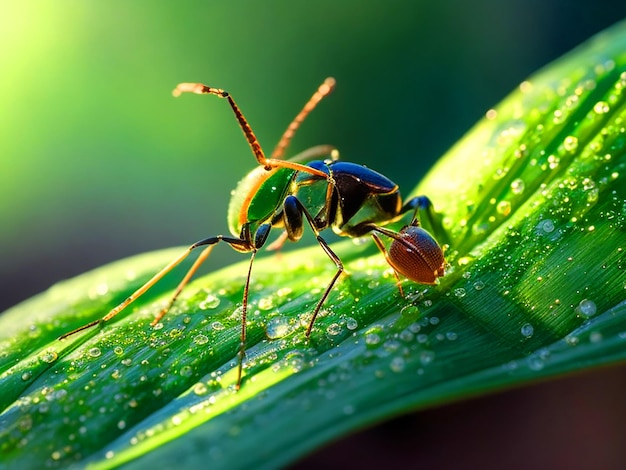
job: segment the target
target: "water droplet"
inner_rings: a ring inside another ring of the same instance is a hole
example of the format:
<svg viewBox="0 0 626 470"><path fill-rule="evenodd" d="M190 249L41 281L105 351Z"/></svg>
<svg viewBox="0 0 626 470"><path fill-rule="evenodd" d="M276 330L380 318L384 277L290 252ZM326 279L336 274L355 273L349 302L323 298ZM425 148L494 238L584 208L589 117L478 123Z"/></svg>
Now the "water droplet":
<svg viewBox="0 0 626 470"><path fill-rule="evenodd" d="M193 390L194 393L199 396L205 395L208 391L208 388L206 384L202 382L201 382L194 385Z"/></svg>
<svg viewBox="0 0 626 470"><path fill-rule="evenodd" d="M571 153L575 152L577 150L578 146L578 140L576 137L572 136L568 136L564 139L563 144L563 146L565 150Z"/></svg>
<svg viewBox="0 0 626 470"><path fill-rule="evenodd" d="M224 329L225 327L222 323L218 321L213 321L215 322L212 322L211 326L213 330L220 331Z"/></svg>
<svg viewBox="0 0 626 470"><path fill-rule="evenodd" d="M122 347L118 346L114 348L114 353L119 356L123 355L124 353L124 351Z"/></svg>
<svg viewBox="0 0 626 470"><path fill-rule="evenodd" d="M576 309L577 312L585 316L590 317L596 314L597 309L596 305L593 301L586 299L581 301Z"/></svg>
<svg viewBox="0 0 626 470"><path fill-rule="evenodd" d="M537 228L538 232L550 233L553 232L555 227L553 221L550 219L546 219L538 223Z"/></svg>
<svg viewBox="0 0 626 470"><path fill-rule="evenodd" d="M390 365L390 369L394 372L399 373L405 370L405 362L404 358L400 357L396 357L391 360Z"/></svg>
<svg viewBox="0 0 626 470"><path fill-rule="evenodd" d="M355 319L351 317L348 317L346 320L346 327L347 329L352 331L357 329L358 327L358 321Z"/></svg>
<svg viewBox="0 0 626 470"><path fill-rule="evenodd" d="M193 339L194 343L198 345L202 345L206 344L209 340L209 339L206 335L202 334L197 334Z"/></svg>
<svg viewBox="0 0 626 470"><path fill-rule="evenodd" d="M511 203L508 201L504 200L499 202L496 207L496 211L500 214L506 217L507 216L511 213Z"/></svg>
<svg viewBox="0 0 626 470"><path fill-rule="evenodd" d="M604 101L598 101L594 106L594 112L598 114L604 114L610 111L610 107L609 104Z"/></svg>
<svg viewBox="0 0 626 470"><path fill-rule="evenodd" d="M522 194L525 188L525 185L523 180L519 178L513 181L510 186L511 186L512 193L517 195Z"/></svg>
<svg viewBox="0 0 626 470"><path fill-rule="evenodd" d="M335 336L340 334L342 330L341 325L335 322L335 323L330 324L326 329L326 333L331 336Z"/></svg>
<svg viewBox="0 0 626 470"><path fill-rule="evenodd" d="M589 190L587 194L587 201L590 203L594 203L598 201L599 195L599 190L598 188L594 188L590 190Z"/></svg>
<svg viewBox="0 0 626 470"><path fill-rule="evenodd" d="M101 355L101 351L98 347L94 347L90 349L89 348L88 355L95 358L100 356Z"/></svg>
<svg viewBox="0 0 626 470"><path fill-rule="evenodd" d="M375 332L367 332L365 335L365 341L366 345L372 346L380 344L381 340L381 339L380 335Z"/></svg>
<svg viewBox="0 0 626 470"><path fill-rule="evenodd" d="M283 337L290 333L293 329L290 324L289 318L282 316L277 316L272 318L267 322L265 330L268 338L273 340L274 339L282 338Z"/></svg>
<svg viewBox="0 0 626 470"><path fill-rule="evenodd" d="M126 428L126 422L123 420L119 420L117 424L118 429L122 430Z"/></svg>
<svg viewBox="0 0 626 470"><path fill-rule="evenodd" d="M268 297L265 297L260 299L258 303L258 308L263 311L266 311L271 309L274 308L274 300L272 296Z"/></svg>
<svg viewBox="0 0 626 470"><path fill-rule="evenodd" d="M32 375L32 372L28 371L27 371L22 374L21 378L23 381L27 381L31 379Z"/></svg>
<svg viewBox="0 0 626 470"><path fill-rule="evenodd" d="M533 336L534 332L534 327L529 323L525 323L521 328L521 333L524 337L529 338Z"/></svg>
<svg viewBox="0 0 626 470"><path fill-rule="evenodd" d="M420 360L421 364L425 366L433 362L435 357L435 353L431 351L422 351L420 354Z"/></svg>
<svg viewBox="0 0 626 470"><path fill-rule="evenodd" d="M184 366L180 369L179 373L181 376L186 377L190 377L193 373L193 369L189 366Z"/></svg>
<svg viewBox="0 0 626 470"><path fill-rule="evenodd" d="M419 310L417 306L413 305L406 305L401 308L401 314L404 316L413 317L419 314Z"/></svg>
<svg viewBox="0 0 626 470"><path fill-rule="evenodd" d="M453 290L454 295L458 298L462 298L465 297L466 293L466 290L463 288L457 288Z"/></svg>
<svg viewBox="0 0 626 470"><path fill-rule="evenodd" d="M218 307L220 303L220 299L216 296L211 294L208 294L206 298L203 300L199 302L198 306L201 310L214 309Z"/></svg>
<svg viewBox="0 0 626 470"><path fill-rule="evenodd" d="M599 343L601 340L602 342L603 337L602 333L597 331L595 331L590 333L590 337L589 338L591 343Z"/></svg>
<svg viewBox="0 0 626 470"><path fill-rule="evenodd" d="M485 285L483 281L479 280L478 280L474 282L473 286L475 290L479 291L483 289Z"/></svg>
<svg viewBox="0 0 626 470"><path fill-rule="evenodd" d="M446 333L446 339L450 340L448 341L453 341L457 340L458 336L458 335L456 332L450 331Z"/></svg>
<svg viewBox="0 0 626 470"><path fill-rule="evenodd" d="M41 361L48 364L53 362L58 358L58 354L55 351L51 350L47 350L39 357Z"/></svg>

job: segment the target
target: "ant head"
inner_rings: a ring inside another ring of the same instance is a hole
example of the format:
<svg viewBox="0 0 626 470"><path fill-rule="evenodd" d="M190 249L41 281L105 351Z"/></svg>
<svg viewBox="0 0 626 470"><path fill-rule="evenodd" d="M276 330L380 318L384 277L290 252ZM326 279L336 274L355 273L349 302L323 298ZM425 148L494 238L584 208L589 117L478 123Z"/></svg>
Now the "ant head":
<svg viewBox="0 0 626 470"><path fill-rule="evenodd" d="M411 224L406 226L394 237L388 253L388 261L397 272L418 283L425 284L434 284L438 277L444 276L444 267L445 263L443 251L436 241L426 230L422 229L415 220Z"/></svg>

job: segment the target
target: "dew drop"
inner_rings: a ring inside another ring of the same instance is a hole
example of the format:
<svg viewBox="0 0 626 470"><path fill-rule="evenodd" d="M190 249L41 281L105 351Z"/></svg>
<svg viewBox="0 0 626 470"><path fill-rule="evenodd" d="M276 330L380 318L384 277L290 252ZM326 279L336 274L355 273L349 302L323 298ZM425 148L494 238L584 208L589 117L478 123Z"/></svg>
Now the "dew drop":
<svg viewBox="0 0 626 470"><path fill-rule="evenodd" d="M194 343L198 345L202 345L206 344L209 340L209 339L206 335L202 334L197 334L193 339Z"/></svg>
<svg viewBox="0 0 626 470"><path fill-rule="evenodd" d="M95 358L100 356L101 355L101 351L98 347L94 347L90 349L89 348L88 355Z"/></svg>
<svg viewBox="0 0 626 470"><path fill-rule="evenodd" d="M578 140L576 137L572 136L568 136L564 139L563 144L563 146L565 150L571 153L575 152L577 150L578 146Z"/></svg>
<svg viewBox="0 0 626 470"><path fill-rule="evenodd" d="M497 212L502 215L506 217L507 216L511 213L511 205L510 201L503 200L498 203L496 207Z"/></svg>
<svg viewBox="0 0 626 470"><path fill-rule="evenodd" d="M483 281L479 280L478 280L474 282L473 286L475 290L479 291L483 289L485 285Z"/></svg>
<svg viewBox="0 0 626 470"><path fill-rule="evenodd" d="M348 317L346 320L346 327L347 329L352 331L357 329L358 327L358 321L355 319L351 317Z"/></svg>
<svg viewBox="0 0 626 470"><path fill-rule="evenodd" d="M511 184L511 189L513 193L514 194L518 195L523 193L525 188L525 185L523 180L519 178L514 180Z"/></svg>
<svg viewBox="0 0 626 470"><path fill-rule="evenodd" d="M463 288L457 288L453 290L454 295L458 298L462 298L465 297L466 293L466 290Z"/></svg>
<svg viewBox="0 0 626 470"><path fill-rule="evenodd" d="M435 356L434 352L430 351L422 351L420 354L420 361L423 366L427 365L433 362L435 357Z"/></svg>
<svg viewBox="0 0 626 470"><path fill-rule="evenodd" d="M537 230L540 231L547 233L550 233L554 231L554 224L552 220L550 219L546 219L538 223Z"/></svg>
<svg viewBox="0 0 626 470"><path fill-rule="evenodd" d="M604 114L610 111L610 107L608 103L604 101L598 101L594 106L594 112L597 114Z"/></svg>
<svg viewBox="0 0 626 470"><path fill-rule="evenodd" d="M118 346L114 348L114 353L119 356L123 355L124 353L124 351L122 347Z"/></svg>
<svg viewBox="0 0 626 470"><path fill-rule="evenodd" d="M214 330L219 331L223 330L225 327L222 323L218 321L214 321L211 325Z"/></svg>
<svg viewBox="0 0 626 470"><path fill-rule="evenodd" d="M593 301L586 299L581 301L576 309L577 312L585 316L590 317L596 314L597 309L596 305Z"/></svg>
<svg viewBox="0 0 626 470"><path fill-rule="evenodd" d="M598 201L599 195L599 189L597 188L593 188L588 191L587 196L587 201L590 203L594 203Z"/></svg>
<svg viewBox="0 0 626 470"><path fill-rule="evenodd" d="M331 336L335 336L340 334L342 330L341 326L338 323L334 322L336 323L331 323L326 329L326 333Z"/></svg>
<svg viewBox="0 0 626 470"><path fill-rule="evenodd" d="M271 297L265 297L260 299L258 303L258 308L263 311L266 311L271 309L274 308L274 301L273 297L269 296Z"/></svg>
<svg viewBox="0 0 626 470"><path fill-rule="evenodd" d="M591 343L598 343L602 341L603 337L602 333L598 331L593 331L595 332L591 332L589 338Z"/></svg>
<svg viewBox="0 0 626 470"><path fill-rule="evenodd" d="M290 325L289 318L282 316L278 316L272 318L267 322L265 330L268 338L272 340L284 337L291 332L293 328Z"/></svg>
<svg viewBox="0 0 626 470"><path fill-rule="evenodd" d="M218 307L220 303L220 299L216 296L211 294L208 294L206 298L203 300L199 302L198 306L201 310L214 309Z"/></svg>
<svg viewBox="0 0 626 470"><path fill-rule="evenodd" d="M529 338L533 336L534 332L534 327L529 323L525 323L521 328L521 333L524 337Z"/></svg>
<svg viewBox="0 0 626 470"><path fill-rule="evenodd" d="M189 366L184 366L180 369L179 373L181 376L186 377L190 377L193 373L193 369Z"/></svg>
<svg viewBox="0 0 626 470"><path fill-rule="evenodd" d="M26 381L30 380L32 376L32 372L28 371L26 372L25 372L21 375L21 379L24 381Z"/></svg>
<svg viewBox="0 0 626 470"><path fill-rule="evenodd" d="M401 357L396 357L391 360L390 364L390 368L393 372L398 373L402 372L405 368L405 360Z"/></svg>
<svg viewBox="0 0 626 470"><path fill-rule="evenodd" d="M453 341L457 340L458 336L458 334L457 333L453 331L448 331L450 332L446 332L446 339L450 340L448 341Z"/></svg>
<svg viewBox="0 0 626 470"><path fill-rule="evenodd" d="M409 317L413 317L419 314L419 310L417 306L413 305L406 305L401 308L401 315Z"/></svg>
<svg viewBox="0 0 626 470"><path fill-rule="evenodd" d="M47 350L39 357L41 361L48 364L53 362L58 358L58 354L54 351L50 350Z"/></svg>
<svg viewBox="0 0 626 470"><path fill-rule="evenodd" d="M194 393L199 396L205 395L208 391L208 388L205 383L200 382L195 385L194 384L193 391Z"/></svg>
<svg viewBox="0 0 626 470"><path fill-rule="evenodd" d="M365 343L370 346L374 346L379 344L381 342L381 338L380 335L374 332L367 332L365 336Z"/></svg>

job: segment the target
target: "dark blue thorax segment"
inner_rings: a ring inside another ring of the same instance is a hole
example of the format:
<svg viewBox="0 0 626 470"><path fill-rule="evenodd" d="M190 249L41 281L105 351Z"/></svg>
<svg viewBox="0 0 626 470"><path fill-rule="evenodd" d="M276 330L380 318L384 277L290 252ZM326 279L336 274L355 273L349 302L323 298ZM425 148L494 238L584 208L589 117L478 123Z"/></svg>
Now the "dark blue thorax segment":
<svg viewBox="0 0 626 470"><path fill-rule="evenodd" d="M379 173L361 165L339 161L330 162L314 161L307 165L330 174L335 182L334 189L330 201L326 201L328 184L324 179L300 173L296 179L296 195L314 217L321 217L325 214L327 218L324 228L331 226L338 235L361 236L369 232L368 224L384 225L396 218L400 211L402 203L397 184Z"/></svg>

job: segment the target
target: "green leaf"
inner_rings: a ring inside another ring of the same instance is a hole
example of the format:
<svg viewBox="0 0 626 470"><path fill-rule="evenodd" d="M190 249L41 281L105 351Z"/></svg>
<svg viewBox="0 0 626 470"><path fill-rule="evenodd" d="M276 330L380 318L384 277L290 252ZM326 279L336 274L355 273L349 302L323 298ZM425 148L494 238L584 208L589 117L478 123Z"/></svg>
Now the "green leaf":
<svg viewBox="0 0 626 470"><path fill-rule="evenodd" d="M307 343L302 326L336 268L317 246L256 261L251 290L248 345L242 389L235 391L242 291L248 261L195 280L157 328L149 327L151 319L165 305L185 267L176 270L112 322L59 343L57 336L106 313L179 252L169 250L124 260L60 284L0 316L0 463L9 468L63 467L72 464L108 469L129 463L133 466L274 467L290 463L318 446L361 427L412 410L626 359L626 39L626 23L620 23L530 78L493 110L437 164L415 192L431 196L446 228L448 270L439 285L426 287L404 281L405 298L400 296L392 273L372 243L341 242L333 246L348 269L331 295Z"/></svg>

